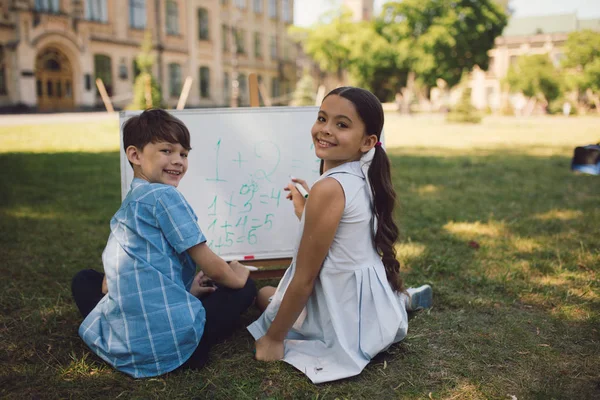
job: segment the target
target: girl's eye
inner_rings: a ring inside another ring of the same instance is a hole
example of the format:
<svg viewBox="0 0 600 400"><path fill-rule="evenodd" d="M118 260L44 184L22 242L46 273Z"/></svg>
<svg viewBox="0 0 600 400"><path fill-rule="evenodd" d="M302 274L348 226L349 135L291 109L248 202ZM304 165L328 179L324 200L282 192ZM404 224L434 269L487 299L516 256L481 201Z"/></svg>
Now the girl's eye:
<svg viewBox="0 0 600 400"><path fill-rule="evenodd" d="M170 154L171 152L171 151L167 149L162 149L164 150L160 150L166 154Z"/></svg>
<svg viewBox="0 0 600 400"><path fill-rule="evenodd" d="M337 125L341 128L347 128L347 125L344 123L338 123Z"/></svg>
<svg viewBox="0 0 600 400"><path fill-rule="evenodd" d="M181 157L183 158L187 158L188 156L188 154L186 153L181 153Z"/></svg>
<svg viewBox="0 0 600 400"><path fill-rule="evenodd" d="M325 122L325 118L321 116L318 116L317 120L320 122Z"/></svg>

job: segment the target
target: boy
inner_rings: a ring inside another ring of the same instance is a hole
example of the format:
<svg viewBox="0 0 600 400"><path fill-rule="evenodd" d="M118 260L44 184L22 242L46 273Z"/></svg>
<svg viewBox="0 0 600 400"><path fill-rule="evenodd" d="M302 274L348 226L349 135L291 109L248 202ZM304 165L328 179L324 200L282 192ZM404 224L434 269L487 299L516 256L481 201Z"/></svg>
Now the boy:
<svg viewBox="0 0 600 400"><path fill-rule="evenodd" d="M248 278L249 270L236 261L228 264L209 249L191 207L176 188L187 171L190 135L185 125L164 110L150 109L128 120L123 127L123 141L125 152L134 172L131 188L119 209L110 222L111 232L102 257L106 276L93 270L80 271L72 281L72 293L84 320L79 329L79 334L92 351L120 371L137 378L161 375L180 367L200 368L206 363L210 346L233 331L241 314L253 303L256 293L254 283ZM216 282L218 289L208 284L209 280ZM197 265L203 270L194 277Z"/></svg>

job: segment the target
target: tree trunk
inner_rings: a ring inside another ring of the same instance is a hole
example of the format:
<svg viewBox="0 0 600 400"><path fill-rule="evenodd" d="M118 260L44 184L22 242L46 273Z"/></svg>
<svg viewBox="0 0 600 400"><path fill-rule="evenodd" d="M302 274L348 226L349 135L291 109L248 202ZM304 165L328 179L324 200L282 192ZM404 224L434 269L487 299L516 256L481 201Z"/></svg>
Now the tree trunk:
<svg viewBox="0 0 600 400"><path fill-rule="evenodd" d="M594 94L592 90L588 88L586 91L586 94L594 104L596 108L596 111L599 115L600 113L600 94Z"/></svg>
<svg viewBox="0 0 600 400"><path fill-rule="evenodd" d="M401 89L402 97L402 112L405 114L410 114L410 105L414 92L414 85L416 78L415 72L411 71L408 75L406 87Z"/></svg>

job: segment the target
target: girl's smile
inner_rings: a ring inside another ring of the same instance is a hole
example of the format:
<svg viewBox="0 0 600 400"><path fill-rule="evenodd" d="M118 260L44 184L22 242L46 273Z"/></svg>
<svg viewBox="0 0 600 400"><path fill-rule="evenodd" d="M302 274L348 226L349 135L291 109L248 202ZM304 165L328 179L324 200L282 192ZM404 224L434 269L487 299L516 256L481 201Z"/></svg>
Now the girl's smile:
<svg viewBox="0 0 600 400"><path fill-rule="evenodd" d="M330 95L323 100L317 118L311 130L316 156L323 160L323 172L347 162L360 160L362 154L370 150L377 141L377 135L367 135L365 125L358 114L353 103L347 99L337 95Z"/></svg>

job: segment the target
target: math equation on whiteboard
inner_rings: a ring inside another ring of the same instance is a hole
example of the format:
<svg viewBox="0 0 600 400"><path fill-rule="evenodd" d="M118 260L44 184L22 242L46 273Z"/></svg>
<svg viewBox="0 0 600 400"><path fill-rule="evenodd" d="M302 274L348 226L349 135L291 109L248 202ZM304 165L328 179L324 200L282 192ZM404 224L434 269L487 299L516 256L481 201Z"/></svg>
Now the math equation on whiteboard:
<svg viewBox="0 0 600 400"><path fill-rule="evenodd" d="M196 160L192 151L189 161L188 175L183 179L180 189L193 207L210 248L219 255L234 254L238 256L257 254L261 254L261 250L270 253L279 248L283 253L295 244L298 223L291 202L286 199L287 193L284 188L288 185L290 175L301 177L311 183L315 181L319 173L319 160L315 157L313 145L309 141L303 149L268 140L260 140L252 142L241 142L218 138L213 144L210 152L203 152L202 159Z"/></svg>

